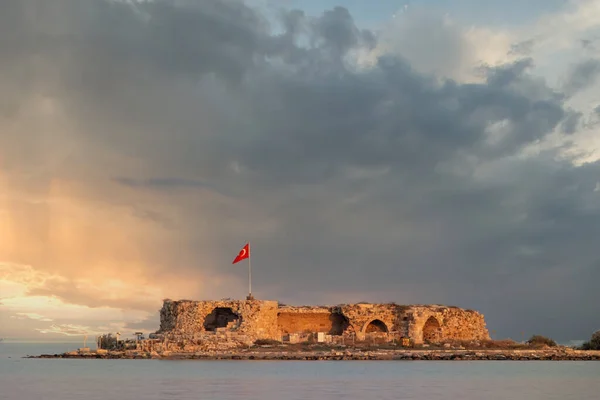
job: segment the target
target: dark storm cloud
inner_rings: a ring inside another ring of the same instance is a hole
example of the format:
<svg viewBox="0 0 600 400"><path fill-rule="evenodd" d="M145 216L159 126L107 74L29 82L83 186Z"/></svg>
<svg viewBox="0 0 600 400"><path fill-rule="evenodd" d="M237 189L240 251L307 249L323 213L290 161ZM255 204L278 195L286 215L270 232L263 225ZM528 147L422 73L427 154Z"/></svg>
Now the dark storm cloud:
<svg viewBox="0 0 600 400"><path fill-rule="evenodd" d="M11 92L17 100L44 91L66 105L70 117L80 124L75 136L85 144L90 157L79 168L96 172L108 164L119 185L139 190L160 189L150 194L184 215L172 229L183 238L161 252L161 261L172 274L186 274L191 266L219 275L225 269L204 263L197 237L200 226L213 237L227 266L241 241L252 237L256 287L259 295L287 302L345 302L365 300L455 304L485 311L491 328L503 336L535 331L561 339L584 338L598 326L592 317L598 314L596 239L600 233L600 208L596 189L600 168L596 162L579 167L558 159L552 150L526 157L519 153L556 130L574 133L580 116L564 106L565 97L531 75L531 58L484 70L485 80L479 83L439 82L416 71L402 58L383 54L373 67L356 67L348 56L354 48L373 48L377 36L359 29L346 9L338 7L314 19L297 10L282 15L283 33L273 34L260 12L235 1L203 1L128 3L65 0L60 2L24 1L3 3L0 54L12 54L10 64L34 75L42 62L44 78ZM197 204L171 195L178 188L216 188L236 194L236 203ZM594 61L578 67L565 88L568 95L590 83L597 72ZM65 297L84 297L65 286L46 289ZM9 150L30 140L0 137ZM105 153L118 155L132 162L111 166ZM3 76L0 83L13 90L10 77ZM107 299L84 299L94 305ZM229 277L240 271L228 268ZM22 162L37 162L24 156Z"/></svg>
<svg viewBox="0 0 600 400"><path fill-rule="evenodd" d="M360 31L356 26L352 17L346 8L340 7L336 7L332 10L325 11L321 17L312 21L312 26L313 38L321 41L324 49L337 57L341 57L346 54L349 50L363 44L368 48L374 48L376 40L372 32L366 30Z"/></svg>
<svg viewBox="0 0 600 400"><path fill-rule="evenodd" d="M358 74L340 70L340 75L321 74L316 70L283 82L262 101L254 103L254 114L271 125L264 125L259 138L249 145L254 148L242 156L249 168L270 172L261 175L278 183L288 181L313 182L338 173L340 168L348 165L365 167L388 166L400 169L407 168L425 174L432 172L436 164L454 156L456 151L475 152L479 155L496 157L511 154L523 145L541 138L553 129L565 115L559 96L531 82L524 72L531 63L527 60L488 71L488 81L482 84L460 85L450 81L441 86L421 76L399 59L382 59L378 68ZM508 125L497 138L488 138L483 132L494 123L504 123ZM530 97L521 93L522 87L532 86ZM278 104L287 104L275 115L271 114ZM262 84L268 86L266 79Z"/></svg>

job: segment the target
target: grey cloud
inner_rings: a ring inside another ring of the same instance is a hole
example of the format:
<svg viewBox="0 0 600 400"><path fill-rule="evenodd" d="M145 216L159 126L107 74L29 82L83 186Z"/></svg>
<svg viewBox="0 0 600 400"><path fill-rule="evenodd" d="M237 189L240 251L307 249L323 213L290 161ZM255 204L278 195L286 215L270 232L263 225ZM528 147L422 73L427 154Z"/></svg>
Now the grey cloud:
<svg viewBox="0 0 600 400"><path fill-rule="evenodd" d="M578 125L586 129L591 129L600 124L600 105L595 107L594 107L587 117L588 118L579 118Z"/></svg>
<svg viewBox="0 0 600 400"><path fill-rule="evenodd" d="M67 303L81 305L93 308L102 307L112 307L119 309L153 311L161 301L157 298L155 302L144 300L140 300L148 296L144 293L143 288L139 289L138 293L133 293L133 295L139 295L139 299L132 297L132 293L122 293L123 298L99 297L95 296L84 289L79 288L72 282L48 282L43 287L33 288L28 291L28 295L35 296L42 296L55 297L65 301Z"/></svg>
<svg viewBox="0 0 600 400"><path fill-rule="evenodd" d="M166 229L171 229L174 227L174 223L171 219L164 215L156 211L133 206L132 208L132 215L133 215L143 220L148 220L160 225Z"/></svg>
<svg viewBox="0 0 600 400"><path fill-rule="evenodd" d="M585 49L592 47L592 45L593 41L588 39L582 39L581 41L582 47L587 48Z"/></svg>
<svg viewBox="0 0 600 400"><path fill-rule="evenodd" d="M377 37L381 47L386 49L386 52L410 61L411 65L419 70L428 73L435 73L445 76L453 76L462 75L465 61L479 63L480 61L474 58L471 46L464 39L464 34L458 26L445 23L445 16L430 8L416 5L396 16L392 25L378 32Z"/></svg>
<svg viewBox="0 0 600 400"><path fill-rule="evenodd" d="M570 134L574 133L578 131L581 125L581 120L584 113L578 112L569 112L565 118L562 125L562 132L566 134Z"/></svg>
<svg viewBox="0 0 600 400"><path fill-rule="evenodd" d="M159 314L157 313L143 320L136 322L130 322L125 325L125 329L145 332L146 333L151 333L157 331L160 325L160 321Z"/></svg>
<svg viewBox="0 0 600 400"><path fill-rule="evenodd" d="M588 129L593 128L598 125L600 124L600 104L593 109L588 117L583 123L583 127Z"/></svg>
<svg viewBox="0 0 600 400"><path fill-rule="evenodd" d="M583 49L588 51L594 54L597 50L598 43L600 43L600 37L596 36L596 37L587 38L581 40L581 44Z"/></svg>
<svg viewBox="0 0 600 400"><path fill-rule="evenodd" d="M23 35L41 32L48 44L37 53L48 70L65 68L62 74L31 83L15 97L32 96L49 87L77 125L75 136L89 156L86 161L70 167L97 175L107 165L119 186L139 191L141 198L153 201L182 217L158 256L165 273L185 275L199 268L205 277L225 275L241 288L246 274L229 265L239 243L252 237L256 295L303 303L360 301L439 302L479 309L487 314L490 328L505 336L525 331L547 334L563 340L588 336L598 309L596 243L600 218L596 188L600 167L596 162L579 167L557 159L555 150L524 158L519 153L560 127L569 134L576 130L580 114L565 107L565 97L531 74L532 59L526 58L505 66L484 68L485 82L465 84L448 80L441 83L420 73L400 55L384 54L372 68L354 69L339 61L353 49L395 36L361 31L345 8L338 7L313 20L299 10L283 14L284 33L272 34L260 12L233 1L151 2L132 6L104 1L80 2L69 13L65 36L43 34L60 26L43 15L37 28L14 14ZM438 49L426 49L454 65L464 48L458 35L449 35ZM43 290L93 306L116 303L106 299L90 299L68 287L50 287ZM211 199L201 190L184 199L174 195L177 189L207 189L236 195ZM567 85L567 95L592 78L590 65ZM4 149L17 149L38 133L17 140L0 137ZM12 63L28 67L32 49L25 47ZM36 157L22 157L24 162L36 163ZM206 262L209 250L219 255ZM417 49L421 37L412 35ZM426 29L412 26L410 33ZM113 159L129 161L111 165Z"/></svg>
<svg viewBox="0 0 600 400"><path fill-rule="evenodd" d="M509 54L521 56L529 56L532 54L534 45L535 45L535 39L530 39L525 41L524 41L513 44L510 49Z"/></svg>
<svg viewBox="0 0 600 400"><path fill-rule="evenodd" d="M341 165L369 166L390 166L432 171L438 163L454 156L456 151L477 151L495 157L510 154L523 145L541 138L560 122L564 115L560 101L550 93L530 98L520 92L520 88L529 83L524 71L529 64L527 60L497 69L490 69L488 81L484 84L460 85L450 81L441 87L412 71L407 64L397 60L381 60L377 69L359 74L347 74L337 77L327 75L319 77L315 70L307 77L299 77L290 83L283 82L271 99L255 103L256 113L260 119L271 122L271 126L265 126L258 140L251 144L253 150L244 154L244 162L251 168L271 172L263 175L277 181L292 181L309 182L335 175ZM483 132L488 125L506 120L511 124L500 137L490 145ZM274 116L271 111L282 101L288 105Z"/></svg>
<svg viewBox="0 0 600 400"><path fill-rule="evenodd" d="M133 189L142 189L160 191L165 193L186 192L202 191L217 195L223 198L234 198L240 194L233 186L225 189L209 182L193 179L168 177L170 178L163 178L153 177L145 179L137 179L125 177L120 177L113 180L120 185ZM166 227L169 225L168 219L156 212L137 210L136 214L162 224Z"/></svg>
<svg viewBox="0 0 600 400"><path fill-rule="evenodd" d="M350 49L358 45L358 41L359 33L358 29L355 25L353 19L348 10L342 7L337 7L332 10L325 11L323 16L314 21L314 25L315 37L323 40L325 48L337 57L342 57Z"/></svg>
<svg viewBox="0 0 600 400"><path fill-rule="evenodd" d="M492 68L488 68L487 72L489 77L487 82L489 82L502 87L510 85L519 79L526 71L532 67L534 62L532 58L527 58L516 61L515 63L509 65Z"/></svg>
<svg viewBox="0 0 600 400"><path fill-rule="evenodd" d="M122 177L118 178L115 178L115 181L123 185L135 188L152 188L170 190L168 189L187 188L213 188L213 186L208 183L196 180L179 178L151 178L142 180L138 180L131 178Z"/></svg>
<svg viewBox="0 0 600 400"><path fill-rule="evenodd" d="M574 94L588 87L593 85L600 73L600 60L596 59L589 59L575 66L568 77L563 89L565 93L572 96Z"/></svg>

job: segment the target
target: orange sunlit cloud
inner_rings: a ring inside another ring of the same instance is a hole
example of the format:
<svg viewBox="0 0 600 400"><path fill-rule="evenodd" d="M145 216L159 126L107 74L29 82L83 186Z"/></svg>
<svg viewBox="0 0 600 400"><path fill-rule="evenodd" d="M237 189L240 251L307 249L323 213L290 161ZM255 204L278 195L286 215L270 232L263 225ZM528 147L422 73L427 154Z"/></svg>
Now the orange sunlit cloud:
<svg viewBox="0 0 600 400"><path fill-rule="evenodd" d="M135 322L156 314L163 297L195 296L203 289L201 272L192 270L187 276L169 273L169 254L173 249L172 232L168 232L160 225L139 217L126 206L99 201L87 193L85 185L52 178L47 187L47 193L27 194L13 187L4 175L0 175L0 243L0 319L28 319L43 323L60 318L68 322L88 321L88 325L83 325L69 332L83 331L82 327L95 332L89 322L96 326L102 322L126 321ZM35 328L40 333L52 334L60 332L62 328L56 327ZM213 279L213 283L218 284L219 279ZM161 249L162 245L172 247Z"/></svg>

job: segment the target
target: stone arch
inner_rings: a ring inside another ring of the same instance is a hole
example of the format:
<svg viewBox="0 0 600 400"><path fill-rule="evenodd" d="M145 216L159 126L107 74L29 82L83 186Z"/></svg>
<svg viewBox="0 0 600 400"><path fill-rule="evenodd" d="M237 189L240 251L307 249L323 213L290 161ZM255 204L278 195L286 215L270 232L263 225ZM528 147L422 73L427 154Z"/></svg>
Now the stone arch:
<svg viewBox="0 0 600 400"><path fill-rule="evenodd" d="M229 327L233 324L241 322L241 317L236 313L229 307L217 307L212 310L212 312L206 316L203 326L206 331L214 331L218 328L224 328Z"/></svg>
<svg viewBox="0 0 600 400"><path fill-rule="evenodd" d="M370 333L388 333L389 331L388 327L387 326L384 322L379 319L374 319L364 325L363 330L362 328L363 333L369 334Z"/></svg>
<svg viewBox="0 0 600 400"><path fill-rule="evenodd" d="M422 331L423 341L425 342L434 343L442 341L442 330L441 325L437 318L431 315L426 321L423 326Z"/></svg>
<svg viewBox="0 0 600 400"><path fill-rule="evenodd" d="M349 320L346 316L340 313L332 313L329 318L332 325L329 334L338 336L343 335L346 330L351 327Z"/></svg>

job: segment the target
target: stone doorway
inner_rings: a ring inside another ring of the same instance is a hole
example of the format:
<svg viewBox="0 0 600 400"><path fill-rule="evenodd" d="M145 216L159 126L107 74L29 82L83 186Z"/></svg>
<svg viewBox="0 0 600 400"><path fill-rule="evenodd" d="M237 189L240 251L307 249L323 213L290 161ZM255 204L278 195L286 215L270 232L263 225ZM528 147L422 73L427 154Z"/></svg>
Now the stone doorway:
<svg viewBox="0 0 600 400"><path fill-rule="evenodd" d="M214 331L218 328L225 328L234 324L240 322L240 316L234 312L231 308L223 307L216 307L211 313L206 316L204 323L204 329L207 331Z"/></svg>
<svg viewBox="0 0 600 400"><path fill-rule="evenodd" d="M386 324L382 320L375 319L367 324L364 329L364 340L365 340L371 343L383 343L388 341L389 331Z"/></svg>
<svg viewBox="0 0 600 400"><path fill-rule="evenodd" d="M372 321L367 325L365 329L365 333L369 334L374 333L388 333L388 329L386 325L383 321L377 319Z"/></svg>
<svg viewBox="0 0 600 400"><path fill-rule="evenodd" d="M423 334L423 341L426 343L439 343L442 339L442 330L439 321L433 316L428 318L424 325L422 330Z"/></svg>

